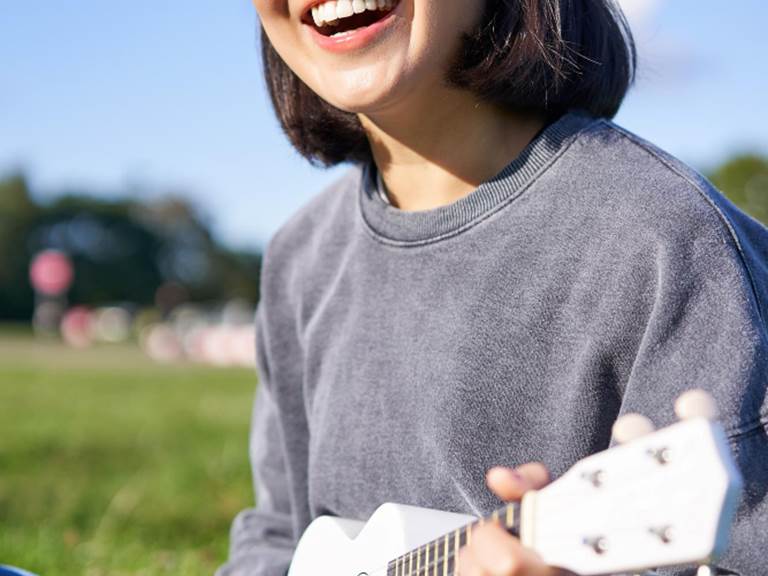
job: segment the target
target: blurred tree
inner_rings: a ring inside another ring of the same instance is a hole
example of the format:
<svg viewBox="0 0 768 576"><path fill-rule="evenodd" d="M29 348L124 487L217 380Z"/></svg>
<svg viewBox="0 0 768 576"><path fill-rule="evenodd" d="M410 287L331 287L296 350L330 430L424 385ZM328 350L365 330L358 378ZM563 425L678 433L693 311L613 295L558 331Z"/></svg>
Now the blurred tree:
<svg viewBox="0 0 768 576"><path fill-rule="evenodd" d="M34 304L34 297L28 275L30 256L27 246L27 239L40 213L40 209L31 198L26 179L20 174L14 174L0 181L0 264L0 318L17 320L31 317Z"/></svg>
<svg viewBox="0 0 768 576"><path fill-rule="evenodd" d="M118 302L129 302L141 305L153 305L159 287L165 285L183 287L182 292L193 301L244 298L255 303L258 299L260 254L233 252L216 241L205 222L190 205L180 198L166 198L149 204L126 199L110 200L99 199L78 192L65 194L48 204L36 204L22 175L13 175L0 181L0 256L4 265L0 268L0 319L25 319L31 317L34 298L28 279L28 267L33 255L41 250L51 248L63 250L71 256L75 267L75 280L68 297L72 303L96 305Z"/></svg>
<svg viewBox="0 0 768 576"><path fill-rule="evenodd" d="M731 159L711 173L709 177L712 181L726 196L743 210L764 224L768 226L768 158L755 155L743 155Z"/></svg>
<svg viewBox="0 0 768 576"><path fill-rule="evenodd" d="M32 253L49 248L59 249L69 254L74 264L75 278L68 297L72 303L97 305L120 301L126 301L144 305L152 303L156 289L164 281L157 261L163 240L132 217L132 202L99 200L85 196L66 195L46 206L31 233L28 242Z"/></svg>

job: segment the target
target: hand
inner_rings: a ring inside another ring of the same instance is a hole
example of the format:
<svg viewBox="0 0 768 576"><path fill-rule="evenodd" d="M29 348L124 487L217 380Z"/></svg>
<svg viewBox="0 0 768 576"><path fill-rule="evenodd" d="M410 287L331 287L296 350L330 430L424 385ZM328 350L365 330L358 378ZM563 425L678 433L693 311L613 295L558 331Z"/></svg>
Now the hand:
<svg viewBox="0 0 768 576"><path fill-rule="evenodd" d="M564 576L565 572L545 565L535 552L523 546L518 539L510 535L499 524L486 524L472 531L471 543L459 551L457 576ZM542 488L549 482L549 476L545 467L537 463L530 463L514 469L497 467L488 471L486 478L487 485L498 497L505 501L516 501L521 499L525 492Z"/></svg>

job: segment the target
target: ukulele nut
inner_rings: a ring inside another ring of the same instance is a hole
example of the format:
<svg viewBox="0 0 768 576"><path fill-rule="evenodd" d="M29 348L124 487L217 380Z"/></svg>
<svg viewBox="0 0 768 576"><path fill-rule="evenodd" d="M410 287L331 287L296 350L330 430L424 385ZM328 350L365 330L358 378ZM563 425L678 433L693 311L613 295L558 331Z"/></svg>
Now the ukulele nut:
<svg viewBox="0 0 768 576"><path fill-rule="evenodd" d="M583 542L585 545L589 546L596 554L601 555L607 552L609 548L608 543L606 538L601 536L597 536L599 537L585 538Z"/></svg>

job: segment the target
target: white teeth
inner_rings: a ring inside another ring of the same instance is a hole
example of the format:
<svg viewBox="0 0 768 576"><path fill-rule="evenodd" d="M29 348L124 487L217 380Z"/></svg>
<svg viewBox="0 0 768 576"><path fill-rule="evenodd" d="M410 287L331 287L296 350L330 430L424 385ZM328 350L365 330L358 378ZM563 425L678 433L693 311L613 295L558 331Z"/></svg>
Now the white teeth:
<svg viewBox="0 0 768 576"><path fill-rule="evenodd" d="M318 27L322 26L322 25L324 21L321 15L320 6L316 6L312 8L312 14L313 20L316 26Z"/></svg>
<svg viewBox="0 0 768 576"><path fill-rule="evenodd" d="M314 23L317 27L328 26L335 26L339 24L338 20L362 13L367 10L372 11L388 10L394 7L396 0L330 0L312 8L311 12Z"/></svg>
<svg viewBox="0 0 768 576"><path fill-rule="evenodd" d="M334 0L332 0L321 5L321 13L325 22L329 23L337 19L337 2Z"/></svg>
<svg viewBox="0 0 768 576"><path fill-rule="evenodd" d="M354 13L353 6L351 0L338 0L337 5L336 12L337 18L345 18L353 15Z"/></svg>

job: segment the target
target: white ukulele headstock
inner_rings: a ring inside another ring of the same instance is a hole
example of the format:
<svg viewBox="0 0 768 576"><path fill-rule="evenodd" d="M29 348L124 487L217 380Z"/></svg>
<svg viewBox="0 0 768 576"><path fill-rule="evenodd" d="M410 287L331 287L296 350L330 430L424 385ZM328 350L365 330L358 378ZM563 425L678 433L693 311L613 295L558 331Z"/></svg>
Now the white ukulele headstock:
<svg viewBox="0 0 768 576"><path fill-rule="evenodd" d="M715 416L714 404L705 392L692 391L680 397L675 408L681 422L655 432L649 420L639 415L626 416L614 426L614 436L622 445L584 459L557 481L523 501L522 541L537 551L548 564L563 567L583 575L618 573L671 565L705 563L725 551L730 524L741 492L741 478L734 464L721 425L708 419Z"/></svg>

